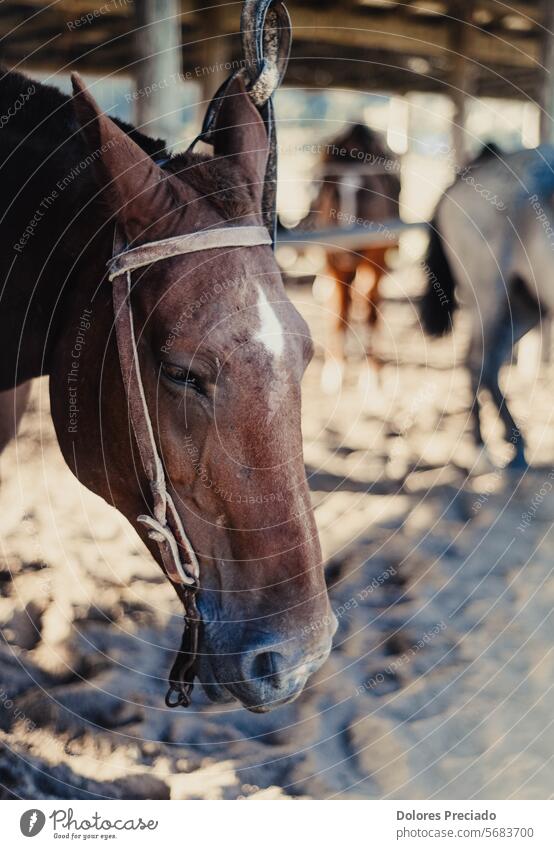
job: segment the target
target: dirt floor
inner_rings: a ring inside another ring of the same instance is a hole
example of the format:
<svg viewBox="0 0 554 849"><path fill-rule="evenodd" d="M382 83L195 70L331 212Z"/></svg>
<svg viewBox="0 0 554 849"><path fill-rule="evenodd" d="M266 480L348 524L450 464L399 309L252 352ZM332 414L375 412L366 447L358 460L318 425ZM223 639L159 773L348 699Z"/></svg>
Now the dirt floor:
<svg viewBox="0 0 554 849"><path fill-rule="evenodd" d="M332 656L298 701L269 715L253 715L240 708L212 706L199 691L189 712L164 709L165 677L181 633L178 601L126 521L73 480L59 453L48 413L46 382L39 382L18 439L1 458L0 531L0 623L5 641L0 646L0 796L31 798L547 798L554 788L554 654L554 582L552 578L554 431L552 424L552 368L543 364L534 376L513 368L504 375L515 414L529 438L533 469L522 478L492 468L484 475L470 438L468 384L460 362L464 343L463 327L454 339L433 343L423 340L407 296L412 278L405 271L388 280L383 326L374 343L383 360L378 386L364 380L361 352L365 328L356 324L350 338L350 361L341 395L322 396L319 386L327 306L312 299L310 288L295 290L294 297L314 328L318 354L307 375L304 402L306 461L325 553L332 603L340 623ZM494 412L487 406L486 431L493 458L500 465L506 458Z"/></svg>

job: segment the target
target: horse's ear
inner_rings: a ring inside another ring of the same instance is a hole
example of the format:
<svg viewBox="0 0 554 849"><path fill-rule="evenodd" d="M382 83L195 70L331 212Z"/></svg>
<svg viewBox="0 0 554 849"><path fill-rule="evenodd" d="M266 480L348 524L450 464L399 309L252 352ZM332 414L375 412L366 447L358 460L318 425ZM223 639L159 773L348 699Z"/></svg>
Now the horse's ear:
<svg viewBox="0 0 554 849"><path fill-rule="evenodd" d="M258 110L250 98L241 77L237 77L230 84L220 107L214 132L214 152L216 156L228 158L238 167L244 176L257 207L261 206L268 154L268 138L264 123Z"/></svg>
<svg viewBox="0 0 554 849"><path fill-rule="evenodd" d="M186 201L183 189L157 166L146 152L140 147L113 121L103 113L78 74L73 73L72 77L75 110L99 186L103 189L110 212L122 226L129 241L157 238L176 226L175 218L181 218Z"/></svg>

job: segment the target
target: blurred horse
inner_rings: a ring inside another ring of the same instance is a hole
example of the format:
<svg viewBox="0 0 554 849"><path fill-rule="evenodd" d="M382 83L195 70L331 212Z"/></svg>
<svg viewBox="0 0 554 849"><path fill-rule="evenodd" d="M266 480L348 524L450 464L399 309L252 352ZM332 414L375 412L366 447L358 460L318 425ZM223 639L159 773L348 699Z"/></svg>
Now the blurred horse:
<svg viewBox="0 0 554 849"><path fill-rule="evenodd" d="M514 345L554 309L554 288L551 283L554 270L554 147L543 146L502 156L495 148L484 152L470 165L459 172L456 180L439 201L431 227L430 240L425 265L427 288L421 303L421 318L424 329L431 335L440 336L450 331L458 299L470 317L470 340L466 360L474 399L472 407L474 436L478 448L484 448L478 399L481 388L488 392L497 408L514 453L509 466L518 469L526 469L525 442L520 429L513 419L499 384L499 372L502 364L511 358Z"/></svg>
<svg viewBox="0 0 554 849"><path fill-rule="evenodd" d="M399 213L400 163L376 132L362 124L355 124L325 146L317 179L319 189L308 214L299 227L303 229L345 228L360 227L397 218ZM322 387L331 393L340 389L345 364L345 346L351 315L354 282L357 276L362 278L360 287L366 300L366 319L371 332L375 327L379 318L380 282L387 270L386 255L390 249L397 246L396 236L383 227L382 240L357 250L328 250L326 254L327 272L334 282L336 302L336 319L333 323L331 340L326 350L326 361L322 375Z"/></svg>

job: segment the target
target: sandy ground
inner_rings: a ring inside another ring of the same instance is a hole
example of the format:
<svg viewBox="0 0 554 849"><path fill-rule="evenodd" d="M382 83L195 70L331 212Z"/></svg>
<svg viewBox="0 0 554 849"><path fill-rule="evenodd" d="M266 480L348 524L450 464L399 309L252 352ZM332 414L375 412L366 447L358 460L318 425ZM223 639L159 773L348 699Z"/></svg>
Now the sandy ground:
<svg viewBox="0 0 554 849"><path fill-rule="evenodd" d="M331 598L340 623L332 656L296 703L264 716L210 705L199 692L187 713L164 709L165 677L180 636L180 611L172 592L124 519L74 481L59 453L47 410L47 386L40 381L18 439L1 458L0 531L0 621L5 642L0 645L0 796L31 798L547 798L554 787L554 695L552 546L554 442L549 366L525 378L515 368L505 374L514 410L529 437L533 469L523 479L498 471L467 475L477 458L469 437L468 390L463 370L451 366L462 355L463 329L453 340L430 344L421 339L410 304L397 299L412 282L406 271L389 280L383 327L375 344L385 363L365 405L360 392L362 325L354 327L346 379L341 396L320 396L325 306L317 305L306 288L294 295L315 330L319 352L307 375L304 404L306 460L325 553ZM505 460L494 412L487 408L487 434L495 461Z"/></svg>

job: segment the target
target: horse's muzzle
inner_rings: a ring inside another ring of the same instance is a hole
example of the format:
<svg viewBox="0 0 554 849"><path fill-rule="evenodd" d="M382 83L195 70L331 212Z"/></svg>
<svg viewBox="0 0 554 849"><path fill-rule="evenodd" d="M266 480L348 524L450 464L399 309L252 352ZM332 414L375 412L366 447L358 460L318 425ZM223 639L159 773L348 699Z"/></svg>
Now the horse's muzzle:
<svg viewBox="0 0 554 849"><path fill-rule="evenodd" d="M302 646L293 647L286 641L279 643L274 641L273 645L246 646L240 653L223 655L199 666L199 676L207 695L212 701L223 702L236 698L246 709L258 713L264 713L294 700L302 691L309 677L322 666L330 652L332 642L328 638L318 649L317 653L307 654Z"/></svg>

